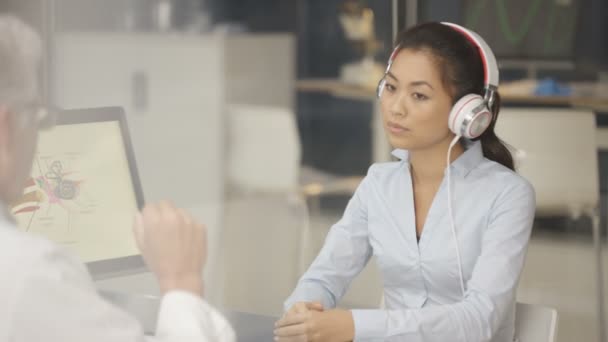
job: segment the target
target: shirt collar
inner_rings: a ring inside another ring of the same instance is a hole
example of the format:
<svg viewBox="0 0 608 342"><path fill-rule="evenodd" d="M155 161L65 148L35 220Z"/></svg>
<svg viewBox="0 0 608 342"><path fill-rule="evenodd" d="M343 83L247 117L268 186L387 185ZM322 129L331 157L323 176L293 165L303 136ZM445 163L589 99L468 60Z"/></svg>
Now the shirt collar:
<svg viewBox="0 0 608 342"><path fill-rule="evenodd" d="M469 172L479 165L484 159L481 142L477 141L464 140L465 152L454 161L451 163L450 167L465 178ZM392 151L392 155L408 164L409 164L409 151L402 149L396 149Z"/></svg>

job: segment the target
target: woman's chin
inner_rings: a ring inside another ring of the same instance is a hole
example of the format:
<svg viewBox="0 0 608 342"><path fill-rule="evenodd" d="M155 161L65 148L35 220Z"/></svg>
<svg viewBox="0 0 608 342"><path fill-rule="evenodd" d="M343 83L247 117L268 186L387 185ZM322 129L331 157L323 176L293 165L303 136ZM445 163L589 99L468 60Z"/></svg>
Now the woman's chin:
<svg viewBox="0 0 608 342"><path fill-rule="evenodd" d="M406 138L400 137L401 138L393 137L389 135L388 139L391 146L395 149L402 149L407 150L412 148L412 144L411 140Z"/></svg>

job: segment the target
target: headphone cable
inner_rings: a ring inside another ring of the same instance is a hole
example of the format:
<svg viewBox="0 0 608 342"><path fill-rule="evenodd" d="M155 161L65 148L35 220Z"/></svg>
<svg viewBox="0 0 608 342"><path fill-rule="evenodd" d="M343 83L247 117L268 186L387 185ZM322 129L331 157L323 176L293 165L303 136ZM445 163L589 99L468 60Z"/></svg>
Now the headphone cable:
<svg viewBox="0 0 608 342"><path fill-rule="evenodd" d="M465 296L465 290L461 259L455 226L453 212L452 208L451 187L451 172L450 161L451 153L452 149L461 137L459 135L454 138L450 144L448 151L447 158L447 180L448 202L448 210L450 218L451 228L453 236L456 249L458 268L460 279L460 285L462 293L463 299Z"/></svg>

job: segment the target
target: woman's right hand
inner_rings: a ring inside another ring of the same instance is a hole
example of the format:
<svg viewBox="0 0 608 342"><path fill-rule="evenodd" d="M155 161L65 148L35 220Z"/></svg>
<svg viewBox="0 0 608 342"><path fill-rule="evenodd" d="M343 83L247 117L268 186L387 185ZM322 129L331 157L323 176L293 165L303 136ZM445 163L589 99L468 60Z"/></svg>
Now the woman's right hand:
<svg viewBox="0 0 608 342"><path fill-rule="evenodd" d="M275 323L275 328L279 328L279 323L280 321L295 315L304 314L310 311L316 311L320 312L324 311L323 305L319 302L297 302L285 313L281 319ZM304 334L299 335L282 338L280 339L281 341L298 342L303 342L308 341L308 337ZM275 340L279 340L279 338L275 336Z"/></svg>
<svg viewBox="0 0 608 342"><path fill-rule="evenodd" d="M309 310L319 311L320 312L324 311L324 308L321 302L297 302L286 312L284 316L291 315L289 314L303 313Z"/></svg>

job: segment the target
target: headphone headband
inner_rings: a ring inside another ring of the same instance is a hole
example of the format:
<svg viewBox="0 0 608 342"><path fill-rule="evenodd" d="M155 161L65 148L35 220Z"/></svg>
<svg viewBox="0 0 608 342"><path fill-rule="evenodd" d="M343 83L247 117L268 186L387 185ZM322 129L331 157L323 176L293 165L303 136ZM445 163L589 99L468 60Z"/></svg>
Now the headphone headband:
<svg viewBox="0 0 608 342"><path fill-rule="evenodd" d="M497 61L494 54L489 46L481 36L474 32L466 28L456 24L447 22L442 22L443 25L449 26L462 34L472 43L478 48L484 68L484 88L494 91L498 88L499 80L499 71Z"/></svg>

